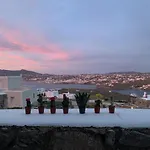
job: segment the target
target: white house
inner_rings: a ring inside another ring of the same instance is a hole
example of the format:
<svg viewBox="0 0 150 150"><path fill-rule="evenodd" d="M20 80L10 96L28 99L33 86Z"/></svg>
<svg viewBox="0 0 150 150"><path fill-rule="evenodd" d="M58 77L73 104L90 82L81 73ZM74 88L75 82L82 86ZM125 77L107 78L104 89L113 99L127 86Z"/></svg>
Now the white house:
<svg viewBox="0 0 150 150"><path fill-rule="evenodd" d="M59 94L58 90L52 90L48 91L45 91L46 96L49 97L56 97L54 96L58 97L59 95Z"/></svg>
<svg viewBox="0 0 150 150"><path fill-rule="evenodd" d="M75 99L75 94L69 93L70 92L67 93L59 94L58 98L62 99L64 94L70 99Z"/></svg>
<svg viewBox="0 0 150 150"><path fill-rule="evenodd" d="M37 90L35 90L29 89L24 87L22 83L22 76L0 76L0 85L1 93L2 93L6 95L7 95L7 100L4 100L8 102L4 102L4 108L21 107L25 107L26 105L26 98L30 98L31 100L31 102L33 102L37 100ZM1 99L0 103L2 101Z"/></svg>

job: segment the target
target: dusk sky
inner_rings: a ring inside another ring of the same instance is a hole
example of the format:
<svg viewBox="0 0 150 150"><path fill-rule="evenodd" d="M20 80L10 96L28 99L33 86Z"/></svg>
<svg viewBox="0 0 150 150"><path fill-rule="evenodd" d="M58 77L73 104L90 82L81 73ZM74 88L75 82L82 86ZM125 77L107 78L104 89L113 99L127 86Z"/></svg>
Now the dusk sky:
<svg viewBox="0 0 150 150"><path fill-rule="evenodd" d="M101 73L121 71L133 71L150 72L150 0L0 0L0 68L14 70L25 69L45 73L67 74L88 73Z"/></svg>

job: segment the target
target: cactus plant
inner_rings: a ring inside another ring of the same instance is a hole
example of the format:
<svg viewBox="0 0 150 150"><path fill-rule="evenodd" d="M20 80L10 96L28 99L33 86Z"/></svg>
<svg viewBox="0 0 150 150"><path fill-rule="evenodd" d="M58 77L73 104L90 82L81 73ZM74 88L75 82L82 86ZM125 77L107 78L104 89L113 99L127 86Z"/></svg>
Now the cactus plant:
<svg viewBox="0 0 150 150"><path fill-rule="evenodd" d="M68 114L69 104L69 99L64 93L63 98L63 103L62 101L63 110L64 114Z"/></svg>
<svg viewBox="0 0 150 150"><path fill-rule="evenodd" d="M102 103L102 101L100 100L95 100L95 107L100 107L100 106Z"/></svg>
<svg viewBox="0 0 150 150"><path fill-rule="evenodd" d="M94 106L95 113L99 113L100 111L100 106L102 103L102 101L100 100L95 100L95 108Z"/></svg>
<svg viewBox="0 0 150 150"><path fill-rule="evenodd" d="M110 98L110 103L111 103L109 107L109 113L114 113L115 111L114 101L112 95Z"/></svg>
<svg viewBox="0 0 150 150"><path fill-rule="evenodd" d="M51 114L55 114L56 112L56 106L55 101L55 97L51 97L50 100L50 108Z"/></svg>
<svg viewBox="0 0 150 150"><path fill-rule="evenodd" d="M80 92L75 95L75 96L77 104L78 105L80 114L84 114L85 112L86 105L90 97L90 94L86 93L82 92L84 93L80 93Z"/></svg>
<svg viewBox="0 0 150 150"><path fill-rule="evenodd" d="M28 114L32 113L31 112L31 103L30 98L27 98L26 101L25 113Z"/></svg>
<svg viewBox="0 0 150 150"><path fill-rule="evenodd" d="M37 102L38 100L39 105L38 110L39 108L39 114L43 114L44 112L44 107L43 94L39 94L37 95L38 97Z"/></svg>

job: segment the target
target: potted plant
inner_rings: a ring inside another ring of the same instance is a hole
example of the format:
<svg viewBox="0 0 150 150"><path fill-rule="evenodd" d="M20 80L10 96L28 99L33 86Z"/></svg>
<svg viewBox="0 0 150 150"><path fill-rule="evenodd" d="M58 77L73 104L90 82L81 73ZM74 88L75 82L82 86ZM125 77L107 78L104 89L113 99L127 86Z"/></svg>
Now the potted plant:
<svg viewBox="0 0 150 150"><path fill-rule="evenodd" d="M50 108L51 114L55 114L56 112L55 99L55 97L51 97L50 100Z"/></svg>
<svg viewBox="0 0 150 150"><path fill-rule="evenodd" d="M63 108L63 112L64 114L68 114L69 104L69 99L64 93L63 97L63 101L62 104Z"/></svg>
<svg viewBox="0 0 150 150"><path fill-rule="evenodd" d="M95 113L100 113L100 107L102 103L102 101L100 100L95 100L95 106L94 107Z"/></svg>
<svg viewBox="0 0 150 150"><path fill-rule="evenodd" d="M27 114L31 114L31 103L30 98L27 98L26 101L25 113Z"/></svg>
<svg viewBox="0 0 150 150"><path fill-rule="evenodd" d="M101 94L99 92L97 95L96 93L97 100L95 102L95 106L94 107L95 113L100 113L100 107L102 103L102 99L105 97Z"/></svg>
<svg viewBox="0 0 150 150"><path fill-rule="evenodd" d="M46 97L46 93L44 93L43 96Z"/></svg>
<svg viewBox="0 0 150 150"><path fill-rule="evenodd" d="M114 113L115 112L115 108L114 103L112 95L110 98L111 104L109 107L109 113Z"/></svg>
<svg viewBox="0 0 150 150"><path fill-rule="evenodd" d="M90 94L86 93L82 92L84 93L80 93L80 92L76 94L75 97L77 104L78 105L80 114L84 114L85 112L86 105L90 97Z"/></svg>
<svg viewBox="0 0 150 150"><path fill-rule="evenodd" d="M39 112L39 114L43 114L44 112L44 106L43 95L41 94L36 95L38 96L38 99L37 100L39 104L38 108Z"/></svg>

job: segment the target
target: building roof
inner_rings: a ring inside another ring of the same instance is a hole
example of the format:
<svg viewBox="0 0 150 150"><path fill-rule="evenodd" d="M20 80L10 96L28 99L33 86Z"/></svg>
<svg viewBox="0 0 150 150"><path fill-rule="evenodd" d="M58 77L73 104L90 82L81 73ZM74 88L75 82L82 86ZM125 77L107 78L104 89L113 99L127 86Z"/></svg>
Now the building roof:
<svg viewBox="0 0 150 150"><path fill-rule="evenodd" d="M150 95L147 95L147 98L141 98L144 100L150 100Z"/></svg>
<svg viewBox="0 0 150 150"><path fill-rule="evenodd" d="M3 91L5 92L20 92L32 90L32 89L27 88L23 87L24 88L19 89L7 90L9 89L5 90Z"/></svg>
<svg viewBox="0 0 150 150"><path fill-rule="evenodd" d="M8 95L6 93L2 92L0 92L0 95Z"/></svg>

